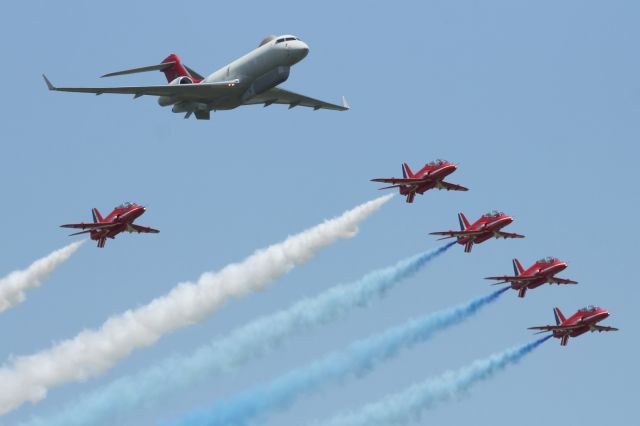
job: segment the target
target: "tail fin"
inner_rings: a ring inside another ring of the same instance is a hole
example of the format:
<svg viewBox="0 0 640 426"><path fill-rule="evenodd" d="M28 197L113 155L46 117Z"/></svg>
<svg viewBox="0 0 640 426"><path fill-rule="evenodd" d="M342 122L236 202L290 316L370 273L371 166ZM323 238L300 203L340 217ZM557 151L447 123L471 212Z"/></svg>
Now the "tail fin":
<svg viewBox="0 0 640 426"><path fill-rule="evenodd" d="M460 227L462 231L463 231L470 227L470 223L462 212L461 211L458 215L459 219Z"/></svg>
<svg viewBox="0 0 640 426"><path fill-rule="evenodd" d="M566 318L565 317L562 313L559 308L555 307L554 309L554 313L556 324L556 325L560 325L561 323L565 322Z"/></svg>
<svg viewBox="0 0 640 426"><path fill-rule="evenodd" d="M413 178L414 176L414 174L407 163L403 163L402 167L403 175L404 178Z"/></svg>
<svg viewBox="0 0 640 426"><path fill-rule="evenodd" d="M97 208L93 208L92 210L93 220L94 223L99 223L104 221L104 220Z"/></svg>
<svg viewBox="0 0 640 426"><path fill-rule="evenodd" d="M521 275L524 271L524 270L517 258L514 258L513 260L513 264L514 274L517 276Z"/></svg>
<svg viewBox="0 0 640 426"><path fill-rule="evenodd" d="M172 63L172 64L160 70L165 74L168 83L172 81L179 77L187 76L193 79L193 78L183 65L180 59L176 54L172 53L166 58L161 63Z"/></svg>

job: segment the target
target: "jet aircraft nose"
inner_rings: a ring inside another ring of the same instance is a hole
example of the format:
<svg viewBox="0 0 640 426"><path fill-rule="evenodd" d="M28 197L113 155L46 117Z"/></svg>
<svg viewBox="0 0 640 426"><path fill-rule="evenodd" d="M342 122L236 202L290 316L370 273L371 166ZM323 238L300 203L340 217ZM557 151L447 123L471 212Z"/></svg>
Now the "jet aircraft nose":
<svg viewBox="0 0 640 426"><path fill-rule="evenodd" d="M307 44L300 40L297 40L297 42L295 48L300 60L304 58L308 55L309 51L309 48Z"/></svg>

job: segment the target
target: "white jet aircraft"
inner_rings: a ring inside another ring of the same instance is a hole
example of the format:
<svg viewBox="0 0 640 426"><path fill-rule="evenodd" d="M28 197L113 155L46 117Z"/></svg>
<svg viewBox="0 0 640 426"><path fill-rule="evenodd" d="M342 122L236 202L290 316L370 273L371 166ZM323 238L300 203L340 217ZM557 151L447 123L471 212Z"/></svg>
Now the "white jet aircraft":
<svg viewBox="0 0 640 426"><path fill-rule="evenodd" d="M310 107L315 110L326 109L342 111L349 109L346 99L342 97L342 105L336 105L302 95L276 87L288 79L290 67L302 60L308 54L309 48L304 42L292 35L267 36L257 48L206 77L183 65L177 55L171 54L161 64L108 73L101 77L106 77L159 70L167 77L168 85L108 87L56 87L42 74L49 90L100 94L109 93L134 95L134 99L144 95L159 97L158 102L161 107L173 105L172 112L177 113L186 113L185 118L189 118L193 114L199 119L209 120L211 111L233 109L241 105L262 104L266 107L272 104L288 104L290 109L296 106Z"/></svg>

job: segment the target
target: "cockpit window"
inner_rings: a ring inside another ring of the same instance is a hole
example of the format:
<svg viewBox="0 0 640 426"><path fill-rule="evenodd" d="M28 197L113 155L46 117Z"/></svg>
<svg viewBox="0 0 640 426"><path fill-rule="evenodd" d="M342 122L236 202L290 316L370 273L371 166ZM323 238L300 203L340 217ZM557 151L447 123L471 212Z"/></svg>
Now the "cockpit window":
<svg viewBox="0 0 640 426"><path fill-rule="evenodd" d="M443 165L448 163L448 161L446 160L441 159L437 159L427 164L430 166L438 166Z"/></svg>
<svg viewBox="0 0 640 426"><path fill-rule="evenodd" d="M130 202L127 201L118 206L117 208L124 209L132 207L134 204Z"/></svg>
<svg viewBox="0 0 640 426"><path fill-rule="evenodd" d="M537 261L540 263L553 263L558 261L558 259L553 257L546 257Z"/></svg>
<svg viewBox="0 0 640 426"><path fill-rule="evenodd" d="M287 41L293 41L298 39L295 37L281 37L276 40L276 44L281 43Z"/></svg>
<svg viewBox="0 0 640 426"><path fill-rule="evenodd" d="M589 313L594 312L599 309L598 307L593 305L590 305L588 306L581 309L580 308L580 312L584 312Z"/></svg>
<svg viewBox="0 0 640 426"><path fill-rule="evenodd" d="M487 213L483 215L483 217L488 218L496 218L504 215L504 213L496 210L494 210L492 211Z"/></svg>

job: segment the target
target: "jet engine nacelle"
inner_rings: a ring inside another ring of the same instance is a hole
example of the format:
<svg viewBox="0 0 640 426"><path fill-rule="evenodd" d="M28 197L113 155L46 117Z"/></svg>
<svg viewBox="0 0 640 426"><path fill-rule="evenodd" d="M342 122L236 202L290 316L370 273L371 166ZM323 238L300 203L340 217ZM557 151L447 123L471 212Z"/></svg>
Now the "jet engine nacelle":
<svg viewBox="0 0 640 426"><path fill-rule="evenodd" d="M185 112L208 111L209 109L207 104L198 102L179 102L174 105L171 112L178 113Z"/></svg>
<svg viewBox="0 0 640 426"><path fill-rule="evenodd" d="M169 85L176 85L189 84L193 84L193 80L190 77L186 76L181 76L176 78L169 83Z"/></svg>
<svg viewBox="0 0 640 426"><path fill-rule="evenodd" d="M158 104L162 107L172 105L179 101L179 100L174 97L170 96L160 96L158 99Z"/></svg>
<svg viewBox="0 0 640 426"><path fill-rule="evenodd" d="M290 67L286 66L279 66L255 79L242 96L242 100L244 101L249 99L270 89L287 80L290 72Z"/></svg>

